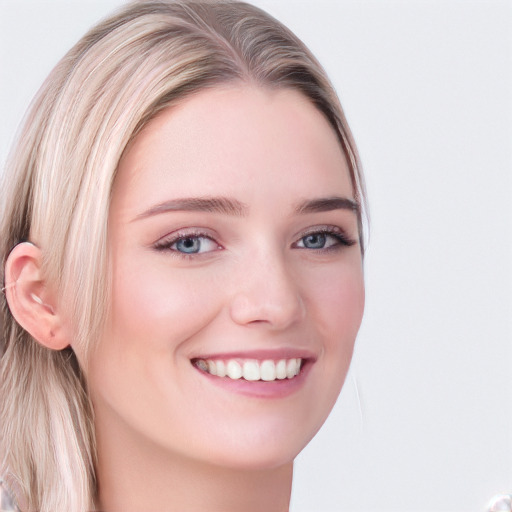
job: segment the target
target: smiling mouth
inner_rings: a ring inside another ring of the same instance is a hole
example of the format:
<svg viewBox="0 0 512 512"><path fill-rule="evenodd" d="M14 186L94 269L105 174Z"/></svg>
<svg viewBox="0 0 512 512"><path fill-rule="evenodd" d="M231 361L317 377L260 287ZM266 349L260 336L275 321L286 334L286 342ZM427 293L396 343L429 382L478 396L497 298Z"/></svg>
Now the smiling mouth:
<svg viewBox="0 0 512 512"><path fill-rule="evenodd" d="M237 359L220 360L204 359L196 359L192 361L193 365L201 371L214 376L224 378L235 380L243 379L247 381L259 381L270 382L278 380L292 379L298 375L303 365L303 359L299 358L273 360L269 359L261 361L252 359L243 360Z"/></svg>

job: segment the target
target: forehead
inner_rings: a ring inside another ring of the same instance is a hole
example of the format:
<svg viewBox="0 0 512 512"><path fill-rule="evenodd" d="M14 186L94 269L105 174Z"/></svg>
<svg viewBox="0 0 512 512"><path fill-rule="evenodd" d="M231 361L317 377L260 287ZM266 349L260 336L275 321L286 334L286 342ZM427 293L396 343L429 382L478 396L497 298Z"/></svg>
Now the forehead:
<svg viewBox="0 0 512 512"><path fill-rule="evenodd" d="M282 200L283 190L292 198L311 196L325 197L335 194L353 197L348 166L336 133L322 113L302 93L287 89L270 90L253 86L231 86L202 91L163 112L148 124L136 138L121 160L114 188L114 199L127 201L135 195L139 202L156 202L165 200L174 194L182 197L228 195L249 202L260 194Z"/></svg>

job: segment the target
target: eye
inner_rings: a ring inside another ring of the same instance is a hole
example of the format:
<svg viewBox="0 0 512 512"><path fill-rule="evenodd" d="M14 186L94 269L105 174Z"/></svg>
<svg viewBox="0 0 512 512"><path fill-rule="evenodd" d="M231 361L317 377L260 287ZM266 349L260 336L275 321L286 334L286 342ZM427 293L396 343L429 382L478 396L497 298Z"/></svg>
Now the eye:
<svg viewBox="0 0 512 512"><path fill-rule="evenodd" d="M163 239L155 244L155 248L162 251L165 250L171 251L183 255L193 255L215 251L220 248L219 244L215 242L212 238L204 234L194 234L196 233L184 234L178 233Z"/></svg>
<svg viewBox="0 0 512 512"><path fill-rule="evenodd" d="M299 241L299 247L302 242L302 247L310 249L320 249L325 248L326 244L328 241L328 236L323 233L314 233L316 234L311 234L304 237ZM329 240L331 244L336 243L336 240ZM330 238L333 239L332 235Z"/></svg>
<svg viewBox="0 0 512 512"><path fill-rule="evenodd" d="M187 254L195 254L199 253L208 252L214 250L218 247L212 240L206 237L200 236L187 236L189 237L179 239L170 246L170 249Z"/></svg>
<svg viewBox="0 0 512 512"><path fill-rule="evenodd" d="M358 242L347 237L339 228L325 228L305 234L294 245L294 247L303 249L322 250L334 249L341 246L351 246Z"/></svg>
<svg viewBox="0 0 512 512"><path fill-rule="evenodd" d="M297 242L296 247L300 248L313 249L323 249L339 244L339 240L333 235L328 234L320 232L318 233L312 233L307 235L303 237Z"/></svg>

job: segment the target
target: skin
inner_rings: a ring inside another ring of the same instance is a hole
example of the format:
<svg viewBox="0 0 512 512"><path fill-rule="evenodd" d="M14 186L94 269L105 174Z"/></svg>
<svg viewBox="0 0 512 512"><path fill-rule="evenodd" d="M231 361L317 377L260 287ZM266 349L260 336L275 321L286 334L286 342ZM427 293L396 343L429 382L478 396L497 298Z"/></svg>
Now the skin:
<svg viewBox="0 0 512 512"><path fill-rule="evenodd" d="M364 286L356 214L346 207L325 211L297 212L297 205L309 200L336 197L354 199L347 164L333 129L305 97L292 90L270 90L239 84L201 92L160 114L140 133L122 158L115 182L109 220L109 248L112 266L112 308L101 340L90 354L78 354L80 359L88 358L87 378L94 407L98 446L99 506L103 511L287 511L289 504L293 460L319 429L335 403L347 373L364 307ZM215 354L297 351L309 355L308 371L301 384L286 396L259 397L216 385L190 362L196 358ZM169 210L154 207L179 198L208 198L222 196L241 203L244 212ZM325 249L305 247L306 235L333 227L353 244L344 245L333 235L325 235ZM179 252L175 236L188 237L202 252L186 256Z"/></svg>

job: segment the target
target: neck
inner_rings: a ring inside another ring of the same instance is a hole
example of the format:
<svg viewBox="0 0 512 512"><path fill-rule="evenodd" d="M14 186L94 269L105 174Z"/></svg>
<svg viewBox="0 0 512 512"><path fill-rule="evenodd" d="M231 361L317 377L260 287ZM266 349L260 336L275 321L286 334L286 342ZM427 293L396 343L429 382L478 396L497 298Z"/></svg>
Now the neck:
<svg viewBox="0 0 512 512"><path fill-rule="evenodd" d="M102 512L137 512L141 510L157 510L163 512L184 512L191 511L212 512L260 512L265 511L288 512L291 491L293 467L292 463L269 469L226 468L183 457L175 454L163 453L155 447L144 446L145 442L132 443L118 435L115 439L110 437L98 436L98 453L97 476L99 484L98 507Z"/></svg>

